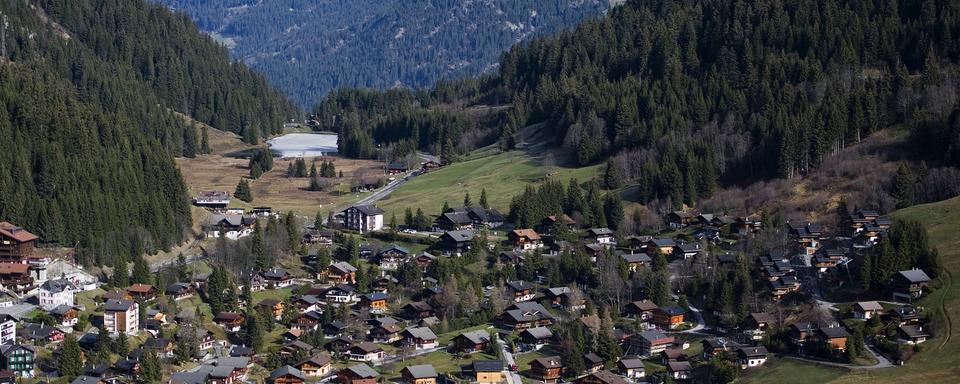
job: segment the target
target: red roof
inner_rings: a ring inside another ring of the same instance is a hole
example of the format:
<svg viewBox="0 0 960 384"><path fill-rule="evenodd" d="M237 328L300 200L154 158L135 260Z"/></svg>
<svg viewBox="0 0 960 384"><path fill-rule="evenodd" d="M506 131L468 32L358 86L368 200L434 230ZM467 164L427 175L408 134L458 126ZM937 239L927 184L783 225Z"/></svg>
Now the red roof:
<svg viewBox="0 0 960 384"><path fill-rule="evenodd" d="M540 236L537 232L532 229L516 229L512 231L513 235L519 238L527 238L531 240L540 240Z"/></svg>
<svg viewBox="0 0 960 384"><path fill-rule="evenodd" d="M11 223L3 221L5 222L0 222L0 235L11 238L19 242L28 242L37 240L39 237Z"/></svg>
<svg viewBox="0 0 960 384"><path fill-rule="evenodd" d="M127 288L128 293L129 292L136 293L141 293L143 294L150 293L151 290L153 290L153 286L148 284L134 284Z"/></svg>
<svg viewBox="0 0 960 384"><path fill-rule="evenodd" d="M0 263L0 274L24 274L28 273L29 266L28 264L12 263Z"/></svg>

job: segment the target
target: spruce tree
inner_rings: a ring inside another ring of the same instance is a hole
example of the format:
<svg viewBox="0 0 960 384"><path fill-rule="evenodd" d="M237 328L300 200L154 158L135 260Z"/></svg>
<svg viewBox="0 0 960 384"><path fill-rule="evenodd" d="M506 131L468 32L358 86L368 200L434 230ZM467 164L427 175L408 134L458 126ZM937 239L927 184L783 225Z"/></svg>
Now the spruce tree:
<svg viewBox="0 0 960 384"><path fill-rule="evenodd" d="M263 339L265 331L262 327L262 323L256 310L254 310L252 306L248 306L244 323L241 330L241 338L246 345L256 351L260 351L263 345Z"/></svg>
<svg viewBox="0 0 960 384"><path fill-rule="evenodd" d="M143 257L135 256L134 261L133 269L131 277L131 283L148 284L152 284L153 277L149 267L147 263Z"/></svg>
<svg viewBox="0 0 960 384"><path fill-rule="evenodd" d="M140 362L140 372L136 377L136 383L151 384L159 383L163 375L161 363L155 353L146 353L142 355Z"/></svg>
<svg viewBox="0 0 960 384"><path fill-rule="evenodd" d="M205 124L201 129L201 154L208 154L212 152L209 145L208 128Z"/></svg>
<svg viewBox="0 0 960 384"><path fill-rule="evenodd" d="M78 376L81 372L83 363L82 358L82 352L76 338L72 333L68 333L65 337L61 346L61 353L59 357L56 361L56 365L61 376L68 380L72 380Z"/></svg>
<svg viewBox="0 0 960 384"><path fill-rule="evenodd" d="M472 203L469 192L466 192L464 196L463 203L464 207L468 207L472 206Z"/></svg>
<svg viewBox="0 0 960 384"><path fill-rule="evenodd" d="M126 258L118 255L116 259L110 281L110 285L114 288L121 289L125 288L129 286L129 272L127 266Z"/></svg>
<svg viewBox="0 0 960 384"><path fill-rule="evenodd" d="M490 207L487 198L487 194L485 188L481 189L481 193L479 201L480 206L485 209L489 209Z"/></svg>
<svg viewBox="0 0 960 384"><path fill-rule="evenodd" d="M317 211L314 221L314 229L318 230L322 229L323 225L323 219L320 211Z"/></svg>
<svg viewBox="0 0 960 384"><path fill-rule="evenodd" d="M117 337L113 342L113 352L121 356L126 356L129 352L129 342L126 333L120 332Z"/></svg>
<svg viewBox="0 0 960 384"><path fill-rule="evenodd" d="M253 163L250 169L250 177L253 179L257 179L263 174L263 170L259 162L253 162Z"/></svg>

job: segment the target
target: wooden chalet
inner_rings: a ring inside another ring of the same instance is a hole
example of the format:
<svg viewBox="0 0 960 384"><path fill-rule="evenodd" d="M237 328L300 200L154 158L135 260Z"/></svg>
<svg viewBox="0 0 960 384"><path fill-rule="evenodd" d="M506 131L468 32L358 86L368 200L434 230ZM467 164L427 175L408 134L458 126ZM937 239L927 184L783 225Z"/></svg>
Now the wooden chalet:
<svg viewBox="0 0 960 384"><path fill-rule="evenodd" d="M0 263L22 263L33 255L34 246L39 237L20 227L8 222L4 221L0 223Z"/></svg>
<svg viewBox="0 0 960 384"><path fill-rule="evenodd" d="M435 369L432 365L427 364L425 365L413 365L405 367L401 370L401 382L407 384L436 384L438 375Z"/></svg>
<svg viewBox="0 0 960 384"><path fill-rule="evenodd" d="M485 330L477 330L475 331L464 332L452 339L453 350L457 352L469 353L485 351L489 345L491 340L490 334Z"/></svg>
<svg viewBox="0 0 960 384"><path fill-rule="evenodd" d="M357 364L343 369L337 372L337 379L340 384L377 384L380 374L365 364Z"/></svg>
<svg viewBox="0 0 960 384"><path fill-rule="evenodd" d="M546 384L555 384L560 380L564 369L564 365L560 356L550 356L535 359L531 361L529 375L533 378L538 380Z"/></svg>
<svg viewBox="0 0 960 384"><path fill-rule="evenodd" d="M294 365L294 367L301 371L306 377L313 378L319 378L328 375L332 369L332 361L330 356L324 353L318 353Z"/></svg>
<svg viewBox="0 0 960 384"><path fill-rule="evenodd" d="M515 229L507 234L507 243L516 249L524 251L537 249L543 246L540 235L532 229Z"/></svg>
<svg viewBox="0 0 960 384"><path fill-rule="evenodd" d="M270 376L270 383L275 384L303 384L306 380L306 375L299 370L291 366L287 365L273 371Z"/></svg>

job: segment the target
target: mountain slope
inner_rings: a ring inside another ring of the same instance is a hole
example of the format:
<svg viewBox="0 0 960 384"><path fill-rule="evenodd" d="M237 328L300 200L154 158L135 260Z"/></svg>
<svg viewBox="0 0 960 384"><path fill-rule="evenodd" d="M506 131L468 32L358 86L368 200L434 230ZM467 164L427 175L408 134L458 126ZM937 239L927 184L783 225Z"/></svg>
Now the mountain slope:
<svg viewBox="0 0 960 384"><path fill-rule="evenodd" d="M584 17L600 15L609 5L610 0L555 0L545 1L523 0L421 0L399 1L362 0L344 1L312 0L294 2L245 0L153 0L191 15L204 30L211 32L231 47L235 56L262 73L303 106L312 106L331 89L344 86L355 87L388 88L397 85L412 87L431 86L436 80L474 74L494 69L500 54L515 43L542 34L549 34L574 24Z"/></svg>
<svg viewBox="0 0 960 384"><path fill-rule="evenodd" d="M669 200L677 208L713 194L719 183L738 184L808 173L832 155L883 128L894 125L921 126L928 121L943 123L957 104L956 88L960 85L960 39L960 3L942 0L865 1L835 2L820 0L768 1L690 0L631 1L610 11L606 18L585 20L577 28L516 46L502 56L498 77L474 78L401 97L388 93L336 92L316 109L321 126L356 138L357 147L369 147L367 138L397 142L412 140L423 150L452 139L452 148L471 149L469 143L455 142L478 131L467 129L445 129L424 139L424 129L407 129L407 137L383 135L378 129L400 116L422 114L423 109L435 109L437 99L446 105L513 103L513 108L499 126L501 148L514 148L515 134L524 126L541 123L552 144L574 150L580 165L609 161L604 180L613 186L636 182L640 201ZM949 136L949 130L934 128L934 137Z"/></svg>
<svg viewBox="0 0 960 384"><path fill-rule="evenodd" d="M191 219L185 187L171 156L194 156L202 150L196 127L186 124L176 110L218 121L212 115L204 116L191 106L206 107L211 114L242 113L251 117L243 127L258 122L268 130L280 125L282 108L272 110L271 99L278 105L286 103L279 94L265 87L265 82L240 65L212 68L229 62L226 52L208 40L185 18L139 0L87 1L51 0L0 2L0 11L10 24L3 32L0 66L0 184L0 217L37 233L45 243L82 246L78 256L86 265L110 263L120 257L165 249L183 240ZM200 76L215 76L210 82L199 81ZM174 60L158 66L156 60Z"/></svg>

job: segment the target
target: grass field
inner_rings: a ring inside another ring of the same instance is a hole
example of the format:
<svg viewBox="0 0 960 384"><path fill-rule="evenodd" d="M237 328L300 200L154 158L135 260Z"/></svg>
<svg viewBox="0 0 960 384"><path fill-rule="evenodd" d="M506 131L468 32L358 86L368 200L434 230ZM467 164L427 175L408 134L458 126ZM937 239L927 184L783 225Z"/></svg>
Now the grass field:
<svg viewBox="0 0 960 384"><path fill-rule="evenodd" d="M832 381L845 374L846 370L838 368L833 368L815 364L802 362L790 359L774 358L770 358L762 368L758 369L748 370L738 382L743 383L768 383L791 384L824 383Z"/></svg>
<svg viewBox="0 0 960 384"><path fill-rule="evenodd" d="M499 153L490 148L484 148L477 151L466 160L414 178L396 190L377 204L387 212L384 218L388 218L394 212L401 221L406 207L415 210L419 207L428 215L438 215L445 201L451 206L462 205L464 195L469 192L474 203L478 201L482 190L486 189L489 204L506 215L512 197L522 192L527 185L540 183L548 179L559 180L565 184L572 176L582 182L588 180L602 172L602 165L596 165L578 168L552 166L548 177L543 155L534 151L514 151Z"/></svg>
<svg viewBox="0 0 960 384"><path fill-rule="evenodd" d="M336 156L327 156L326 159L334 161L337 172L343 172L344 178L340 179L340 183L329 191L319 192L308 191L309 178L287 178L285 174L287 167L294 159L275 158L273 169L265 173L260 179L251 181L251 187L254 200L251 205L233 198L231 207L250 208L254 206L270 206L277 210L292 210L311 217L318 211L327 212L325 210L360 199L364 194L349 193L349 185L354 175L375 176L383 173L380 162L373 160L360 160L348 159ZM203 190L224 190L232 194L240 178L248 176L248 160L234 155L255 147L240 141L239 135L208 128L209 143L212 153L191 158L177 158L176 161L191 195ZM308 166L313 159L307 158Z"/></svg>

